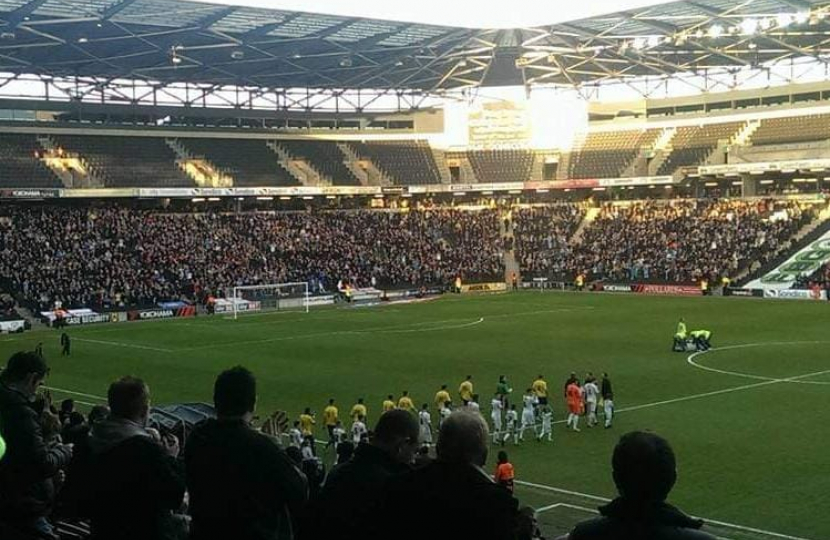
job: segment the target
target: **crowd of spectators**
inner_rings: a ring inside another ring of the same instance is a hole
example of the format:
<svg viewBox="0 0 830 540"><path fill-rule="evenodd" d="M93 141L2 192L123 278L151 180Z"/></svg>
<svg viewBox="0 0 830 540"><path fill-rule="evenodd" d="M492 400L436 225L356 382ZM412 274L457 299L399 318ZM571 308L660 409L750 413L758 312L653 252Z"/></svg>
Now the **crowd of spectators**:
<svg viewBox="0 0 830 540"><path fill-rule="evenodd" d="M585 227L578 242L573 237L585 215L585 205L562 204L514 209L512 245L501 234L502 209L468 210L441 208L395 211L372 210L235 213L177 213L121 207L8 206L0 217L0 287L15 296L22 305L42 311L55 307L96 309L153 305L163 301L203 301L208 295L221 296L234 286L308 281L311 292L333 292L341 281L355 287L395 288L449 285L460 275L463 282L502 281L505 269L504 252L513 248L523 277L547 277L569 281L582 274L585 278L630 281L687 282L731 276L755 263L762 264L788 245L791 236L816 215L804 202L770 201L710 200L650 201L602 206L596 219ZM0 302L0 316L8 306Z"/></svg>
<svg viewBox="0 0 830 540"><path fill-rule="evenodd" d="M695 282L702 279L713 280L731 276L755 263L762 264L788 242L793 235L815 217L813 207L796 201L686 200L666 203L656 202L640 202L625 206L604 205L595 221L585 230L580 243L574 246L572 256L564 263L567 278L583 273L590 279L603 279L627 281L641 280L675 282Z"/></svg>
<svg viewBox="0 0 830 540"><path fill-rule="evenodd" d="M393 409L381 415L372 432L358 444L354 455L341 461L326 478L314 479L304 471L297 448L283 449L278 438L252 426L258 397L255 376L241 365L219 374L212 389L216 417L198 423L183 440L149 427L150 389L141 379L126 376L110 384L106 406L96 406L85 420L67 400L58 410L39 390L50 372L43 357L30 351L13 354L0 378L0 440L5 440L6 452L0 458L0 536L5 540L61 540L61 523L88 523L91 540L228 540L355 540L415 539L542 540L532 508L521 508L511 489L486 474L491 434L481 414L471 410L455 411L442 421L433 455L419 453L419 422L409 410ZM704 522L689 517L665 502L677 478L675 458L669 443L655 434L634 432L621 437L612 457L613 477L621 496L599 509L600 517L579 524L561 540L628 538L710 540L714 537L699 531Z"/></svg>
<svg viewBox="0 0 830 540"><path fill-rule="evenodd" d="M574 204L562 204L553 206L537 206L517 209L513 213L513 230L515 241L515 257L525 277L542 277L552 275L560 275L569 269L569 260L572 256L571 239L585 215L585 206Z"/></svg>
<svg viewBox="0 0 830 540"><path fill-rule="evenodd" d="M31 307L50 310L58 300L64 308L151 305L164 300L197 299L208 291L216 295L233 286L308 281L313 291L332 291L341 280L359 288L371 285L395 287L449 284L458 274L466 281L491 281L503 277L503 257L497 210L470 211L440 210L402 212L368 211L216 214L212 213L171 214L158 210L138 210L125 207L75 208L53 206L9 207L0 223L0 283Z"/></svg>

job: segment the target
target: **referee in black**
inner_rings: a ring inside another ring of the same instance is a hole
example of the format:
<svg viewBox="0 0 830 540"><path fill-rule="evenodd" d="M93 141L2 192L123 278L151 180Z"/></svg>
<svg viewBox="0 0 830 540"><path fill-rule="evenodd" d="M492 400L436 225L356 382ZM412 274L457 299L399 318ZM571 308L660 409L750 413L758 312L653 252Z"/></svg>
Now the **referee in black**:
<svg viewBox="0 0 830 540"><path fill-rule="evenodd" d="M71 356L71 340L68 334L65 332L61 334L60 342L61 346L61 356Z"/></svg>

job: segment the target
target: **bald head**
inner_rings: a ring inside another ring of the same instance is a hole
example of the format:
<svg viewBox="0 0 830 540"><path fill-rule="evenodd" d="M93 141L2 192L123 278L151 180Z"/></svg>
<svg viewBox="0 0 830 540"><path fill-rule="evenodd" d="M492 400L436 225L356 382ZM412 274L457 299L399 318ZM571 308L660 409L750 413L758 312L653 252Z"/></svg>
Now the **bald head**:
<svg viewBox="0 0 830 540"><path fill-rule="evenodd" d="M443 423L440 430L437 446L437 456L442 461L454 463L462 463L483 466L486 462L488 450L489 430L486 423L480 414L466 411L455 411Z"/></svg>

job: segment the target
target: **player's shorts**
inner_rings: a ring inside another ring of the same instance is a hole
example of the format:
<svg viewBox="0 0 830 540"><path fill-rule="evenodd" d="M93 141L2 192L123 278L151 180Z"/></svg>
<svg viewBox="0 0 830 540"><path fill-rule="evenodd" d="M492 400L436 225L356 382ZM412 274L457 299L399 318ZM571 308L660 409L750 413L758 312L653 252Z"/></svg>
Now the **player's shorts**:
<svg viewBox="0 0 830 540"><path fill-rule="evenodd" d="M594 401L589 401L587 403L586 401L587 413L592 414L596 413L597 407L597 403Z"/></svg>
<svg viewBox="0 0 830 540"><path fill-rule="evenodd" d="M548 404L548 398L546 397L539 397L538 400L539 405L541 405L543 406Z"/></svg>
<svg viewBox="0 0 830 540"><path fill-rule="evenodd" d="M522 425L531 425L535 423L535 416L533 412L524 412L522 415Z"/></svg>

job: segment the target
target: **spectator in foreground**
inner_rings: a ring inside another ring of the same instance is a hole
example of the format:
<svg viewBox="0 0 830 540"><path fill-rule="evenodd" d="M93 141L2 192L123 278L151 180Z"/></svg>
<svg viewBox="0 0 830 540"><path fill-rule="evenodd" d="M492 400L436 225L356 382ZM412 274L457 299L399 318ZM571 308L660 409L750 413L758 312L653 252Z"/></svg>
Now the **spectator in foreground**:
<svg viewBox="0 0 830 540"><path fill-rule="evenodd" d="M307 499L308 487L306 479L274 439L254 430L251 426L257 398L255 376L248 370L240 366L219 374L214 387L214 402L218 417L199 424L189 436L185 451L188 490L190 495L191 540L225 540L229 539L250 540L289 540L294 537L294 523Z"/></svg>
<svg viewBox="0 0 830 540"><path fill-rule="evenodd" d="M333 469L322 491L310 508L302 536L309 539L316 538L330 540L362 538L377 518L384 485L394 475L408 472L415 452L418 447L419 425L414 416L402 409L395 409L382 414L374 430L374 435L369 443L358 445L352 460Z"/></svg>
<svg viewBox="0 0 830 540"><path fill-rule="evenodd" d="M666 499L677 478L675 456L668 442L654 433L632 432L621 437L613 453L612 464L614 481L620 495L608 504L599 508L600 517L578 524L570 534L558 540L714 540L713 536L699 530L703 525L703 521L689 517L676 508L666 503Z"/></svg>
<svg viewBox="0 0 830 540"><path fill-rule="evenodd" d="M108 392L109 416L107 420L97 422L91 426L89 444L87 493L84 497L91 519L93 538L103 540L117 538L121 540L148 540L180 538L179 524L172 514L181 507L185 489L183 473L177 459L180 445L174 436L168 435L160 443L154 440L145 428L150 410L149 388L140 378L124 377L110 385Z"/></svg>
<svg viewBox="0 0 830 540"><path fill-rule="evenodd" d="M456 411L445 420L440 430L437 445L437 460L420 469L391 479L384 494L384 504L381 515L383 528L378 538L388 538L392 536L398 540L422 540L426 538L437 540L467 538L479 540L512 540L516 536L518 515L518 502L507 490L500 486L483 470L488 454L489 429L481 416L465 411ZM436 527L432 520L412 519L414 509L430 509L439 509L442 515L441 523Z"/></svg>
<svg viewBox="0 0 830 540"><path fill-rule="evenodd" d="M44 496L48 491L51 480L72 458L72 446L58 443L47 447L40 424L40 416L33 403L37 390L43 383L48 373L48 367L42 356L32 352L18 352L10 358L0 378L0 434L6 442L6 455L0 463L0 538L57 538L46 518L52 502Z"/></svg>

